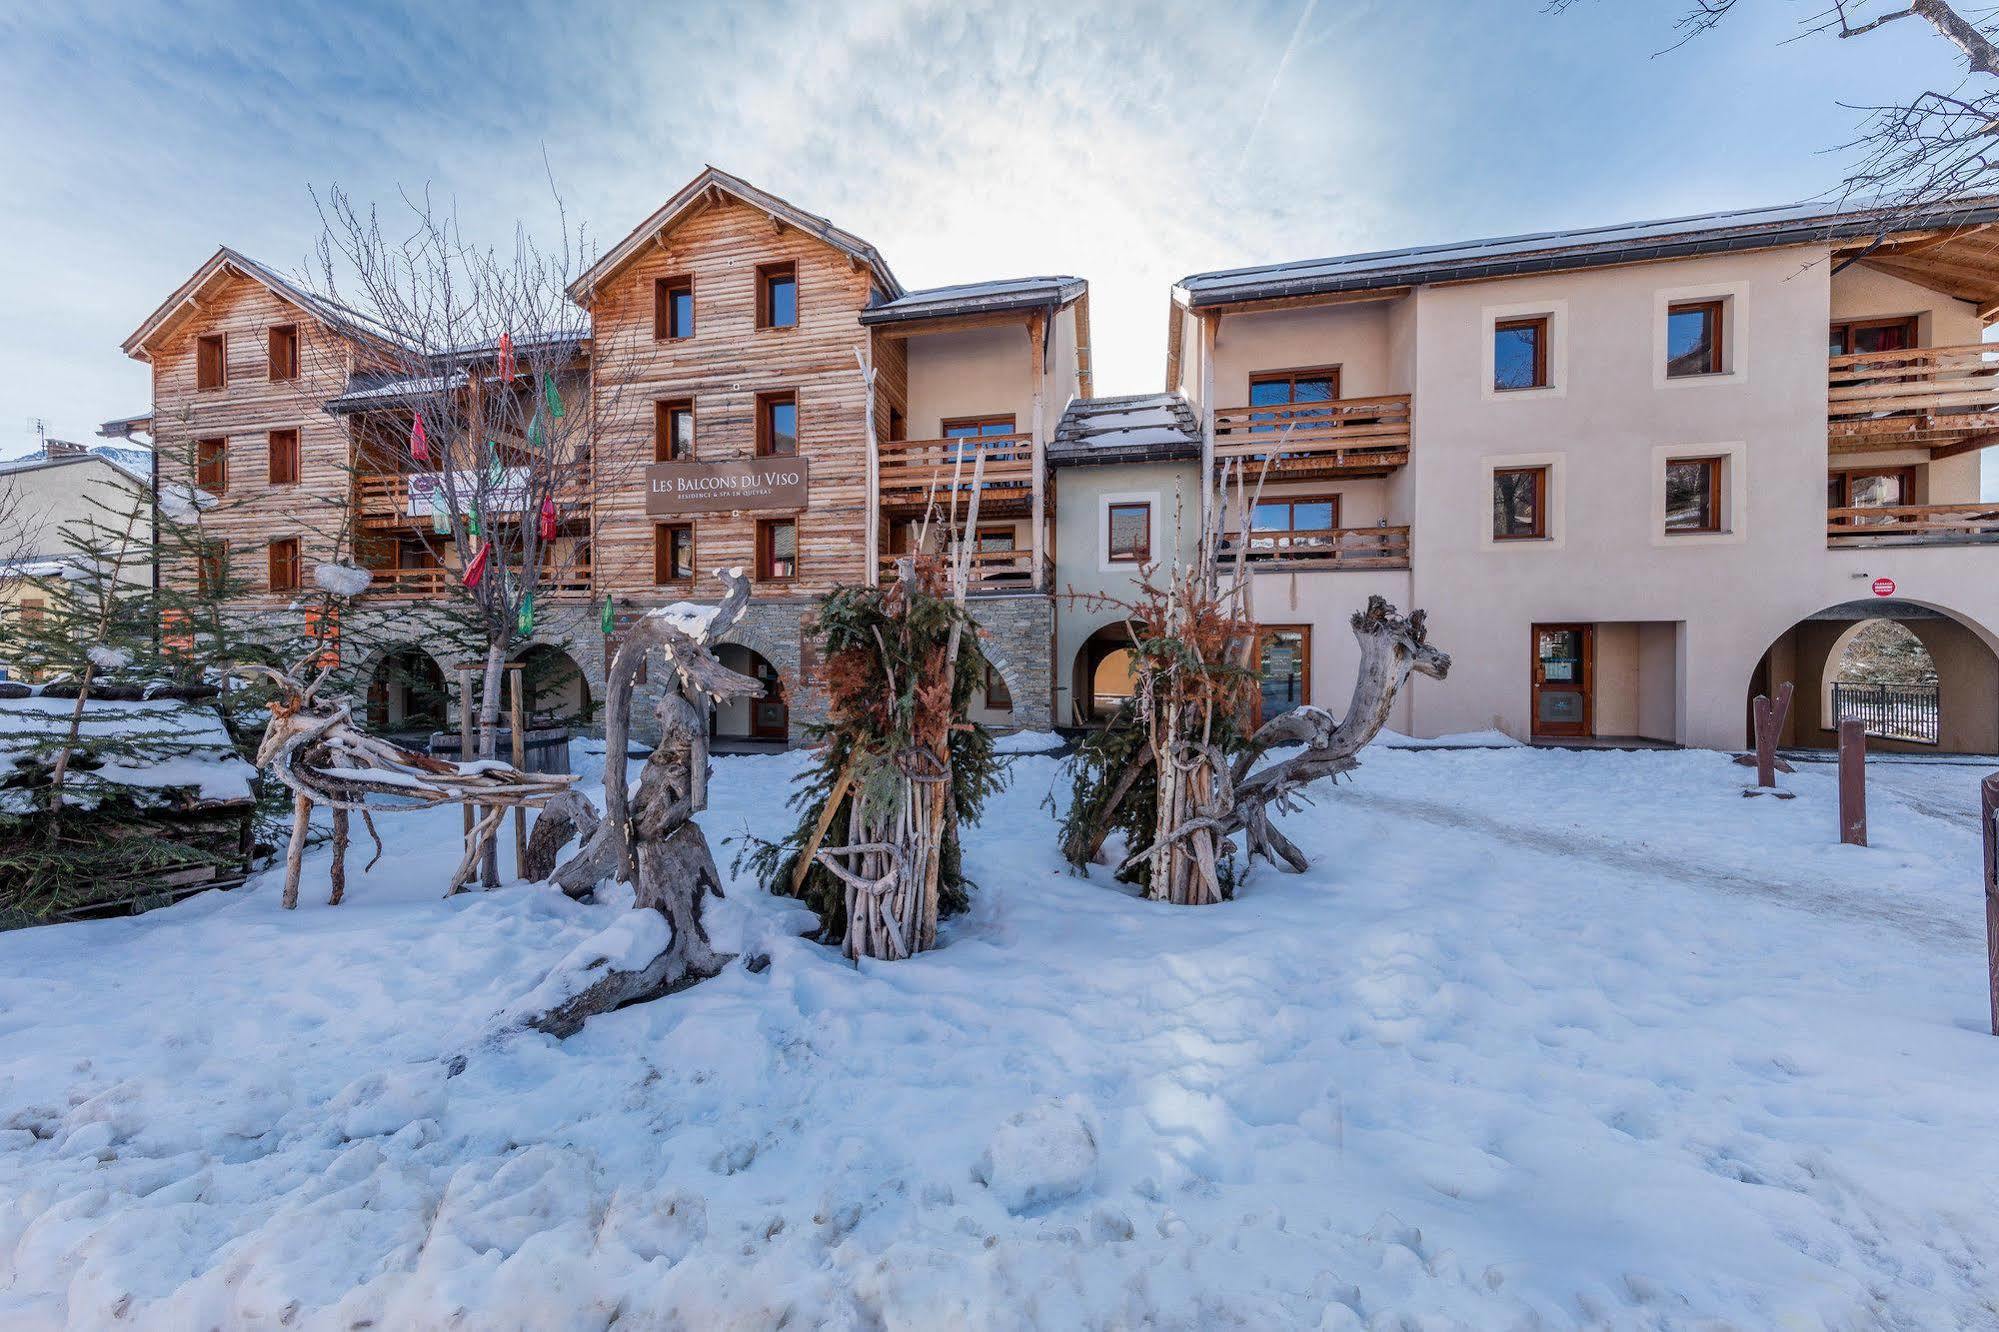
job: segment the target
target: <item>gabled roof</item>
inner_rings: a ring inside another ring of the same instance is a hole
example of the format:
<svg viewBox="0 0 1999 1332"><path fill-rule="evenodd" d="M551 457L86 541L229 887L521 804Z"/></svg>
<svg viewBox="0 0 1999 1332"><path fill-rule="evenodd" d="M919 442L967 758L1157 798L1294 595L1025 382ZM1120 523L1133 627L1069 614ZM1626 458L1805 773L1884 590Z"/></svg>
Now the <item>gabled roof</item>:
<svg viewBox="0 0 1999 1332"><path fill-rule="evenodd" d="M208 291L230 280L243 277L257 283L338 333L380 343L395 344L389 331L369 317L335 301L310 293L261 263L223 245L121 344L126 355L145 360L151 344Z"/></svg>
<svg viewBox="0 0 1999 1332"><path fill-rule="evenodd" d="M154 455L152 450L138 447L124 448L107 445L96 445L78 453L60 453L52 455L45 449L0 462L0 476L92 463L103 464L142 486L151 487Z"/></svg>
<svg viewBox="0 0 1999 1332"><path fill-rule="evenodd" d="M862 324L879 324L909 320L1043 308L1061 308L1081 297L1088 288L1085 280L1066 274L962 284L913 291L863 311L860 316Z"/></svg>
<svg viewBox="0 0 1999 1332"><path fill-rule="evenodd" d="M821 240L871 268L879 285L891 299L902 296L904 290L873 245L827 221L710 164L571 284L567 294L579 304L588 306L593 291L640 256L654 237L674 227L722 195L732 197Z"/></svg>
<svg viewBox="0 0 1999 1332"><path fill-rule="evenodd" d="M1999 221L1999 197L1978 197L1944 203L1916 214L1876 205L1844 208L1808 203L1355 254L1194 274L1182 279L1175 289L1176 302L1196 308L1249 301L1477 279L1872 237L1885 227L1894 232L1976 226Z"/></svg>
<svg viewBox="0 0 1999 1332"><path fill-rule="evenodd" d="M1073 400L1064 413L1045 454L1050 467L1199 459L1202 440L1198 419L1186 399L1176 392Z"/></svg>

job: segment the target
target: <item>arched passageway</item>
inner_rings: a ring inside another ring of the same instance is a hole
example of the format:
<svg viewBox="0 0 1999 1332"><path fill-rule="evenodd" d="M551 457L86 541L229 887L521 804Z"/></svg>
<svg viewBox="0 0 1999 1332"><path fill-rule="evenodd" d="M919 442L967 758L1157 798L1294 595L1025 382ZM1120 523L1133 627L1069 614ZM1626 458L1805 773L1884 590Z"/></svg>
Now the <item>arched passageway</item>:
<svg viewBox="0 0 1999 1332"><path fill-rule="evenodd" d="M1131 630L1122 620L1098 628L1079 647L1072 668L1071 695L1077 715L1067 720L1074 724L1093 725L1107 722L1135 689Z"/></svg>
<svg viewBox="0 0 1999 1332"><path fill-rule="evenodd" d="M366 695L366 718L370 730L383 734L426 732L445 729L449 698L445 675L438 663L426 651L411 644L386 651L377 661L369 677Z"/></svg>
<svg viewBox="0 0 1999 1332"><path fill-rule="evenodd" d="M1999 658L1975 623L1943 608L1890 598L1841 603L1807 616L1777 636L1752 673L1746 703L1789 680L1794 688L1792 709L1780 744L1802 748L1835 747L1841 717L1858 718L1867 729L1870 747L1890 752L1999 753ZM1745 722L1745 742L1754 744L1753 728Z"/></svg>
<svg viewBox="0 0 1999 1332"><path fill-rule="evenodd" d="M551 644L533 644L518 654L523 666L523 692L529 728L586 726L594 716L594 704L583 668L565 651Z"/></svg>
<svg viewBox="0 0 1999 1332"><path fill-rule="evenodd" d="M736 643L722 643L715 651L722 666L764 684L764 693L756 698L728 700L717 707L711 715L711 734L720 739L785 741L789 735L789 712L787 695L781 674L764 655Z"/></svg>

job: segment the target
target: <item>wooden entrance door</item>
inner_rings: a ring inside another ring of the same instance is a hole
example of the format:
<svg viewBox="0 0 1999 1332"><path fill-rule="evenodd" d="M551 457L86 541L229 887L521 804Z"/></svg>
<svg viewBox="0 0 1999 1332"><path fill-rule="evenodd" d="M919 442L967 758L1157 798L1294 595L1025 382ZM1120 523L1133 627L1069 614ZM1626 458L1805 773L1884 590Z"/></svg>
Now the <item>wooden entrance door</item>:
<svg viewBox="0 0 1999 1332"><path fill-rule="evenodd" d="M1593 627L1589 625L1534 625L1533 632L1532 734L1537 737L1573 737L1593 734Z"/></svg>
<svg viewBox="0 0 1999 1332"><path fill-rule="evenodd" d="M761 656L752 656L752 676L764 686L764 693L750 701L750 734L752 738L771 739L788 739L788 708L784 698L782 681L775 667Z"/></svg>

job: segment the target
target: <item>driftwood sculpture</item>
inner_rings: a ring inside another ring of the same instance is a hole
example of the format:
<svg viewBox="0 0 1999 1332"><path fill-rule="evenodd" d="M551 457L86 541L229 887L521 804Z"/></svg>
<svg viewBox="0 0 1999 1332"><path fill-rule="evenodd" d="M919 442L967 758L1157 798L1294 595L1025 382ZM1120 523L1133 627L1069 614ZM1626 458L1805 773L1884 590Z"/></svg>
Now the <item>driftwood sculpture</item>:
<svg viewBox="0 0 1999 1332"><path fill-rule="evenodd" d="M371 812L417 809L448 803L466 803L479 811L465 840L464 854L446 893L455 894L470 880L509 808L539 806L563 794L575 779L567 775L526 773L496 759L456 763L412 751L365 733L354 724L350 706L317 698L333 666L328 665L305 683L302 675L319 653L318 649L285 671L257 664L236 667L239 677L270 680L278 692L269 706L272 715L256 757L256 764L294 792L294 817L287 851L283 906L296 907L304 848L313 805L325 806L332 814L331 906L343 901L349 814L359 811L377 848L364 873L380 858L381 844L372 824Z"/></svg>
<svg viewBox="0 0 1999 1332"><path fill-rule="evenodd" d="M1061 840L1064 856L1079 870L1095 861L1111 831L1122 827L1134 849L1119 867L1120 876L1141 884L1151 898L1182 904L1217 903L1234 893L1234 835L1242 833L1246 854L1302 873L1308 863L1303 853L1274 827L1273 815L1298 808L1310 784L1356 768L1358 752L1384 727L1394 701L1411 672L1445 678L1450 657L1429 644L1422 611L1403 617L1378 595L1351 619L1362 657L1348 711L1341 718L1312 705L1293 708L1248 731L1258 697L1252 663L1258 628L1247 611L1246 541L1239 541L1231 579L1220 575L1220 517L1228 491L1227 475L1206 519L1195 565L1156 580L1150 571L1129 603L1097 595L1074 599L1124 610L1134 643L1135 696L1108 729L1087 743L1076 764L1076 788ZM1271 750L1297 744L1304 750L1259 771L1256 766ZM1256 495L1238 493L1236 509L1245 517L1254 509Z"/></svg>
<svg viewBox="0 0 1999 1332"><path fill-rule="evenodd" d="M572 790L546 804L531 833L527 862L529 874L545 874L564 846L580 837L581 849L552 874L555 883L573 898L587 896L608 879L632 885L635 906L660 911L672 926L669 945L643 968L608 971L552 1010L525 1023L558 1036L570 1035L590 1016L676 990L718 973L732 958L712 950L701 918L706 894L722 895L722 883L704 834L692 816L707 807L709 767L707 708L718 701L761 695L764 685L721 666L712 647L744 613L750 585L740 568L720 573L727 593L714 607L680 604L652 611L630 630L614 655L607 682L605 808L601 817L587 799ZM660 739L642 769L635 793L628 786L625 757L630 737L631 692L640 668L650 650L661 653L675 683L656 707Z"/></svg>

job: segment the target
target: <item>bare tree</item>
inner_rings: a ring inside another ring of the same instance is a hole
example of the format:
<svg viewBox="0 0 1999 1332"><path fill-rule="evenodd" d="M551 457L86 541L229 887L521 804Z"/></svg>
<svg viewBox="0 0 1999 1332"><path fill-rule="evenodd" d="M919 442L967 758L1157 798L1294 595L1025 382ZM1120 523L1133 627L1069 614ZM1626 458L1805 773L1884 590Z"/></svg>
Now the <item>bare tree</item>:
<svg viewBox="0 0 1999 1332"><path fill-rule="evenodd" d="M1949 86L1938 85L1900 103L1853 106L1863 117L1858 136L1840 147L1854 154L1854 163L1841 183L1842 196L1884 206L1883 236L1908 216L1938 202L1999 191L1999 23L1989 7L1968 18L1961 0L1910 0L1904 4L1882 4L1874 0L1830 0L1800 20L1798 37L1859 38L1909 18L1928 25L1963 61L1964 75ZM1718 26L1736 10L1740 0L1679 0L1685 7L1673 26L1678 35L1666 49L1671 51ZM1549 0L1545 12L1560 14L1574 7L1580 0Z"/></svg>
<svg viewBox="0 0 1999 1332"><path fill-rule="evenodd" d="M510 248L483 247L464 238L455 214L424 195L403 195L403 225L391 227L336 186L316 198L323 227L308 284L324 299L358 311L377 336L358 344L365 359L345 399L359 409L356 459L364 487L375 486L403 511L435 570L424 590L442 592L468 614L484 643L484 671L478 709L478 754L493 757L505 663L513 646L531 636L540 607L551 591L588 591L588 504L602 462L591 455L591 418L604 402L590 382L591 335L586 316L570 302L565 289L590 261L583 235L572 230L557 195L558 235L545 245L517 223Z"/></svg>

